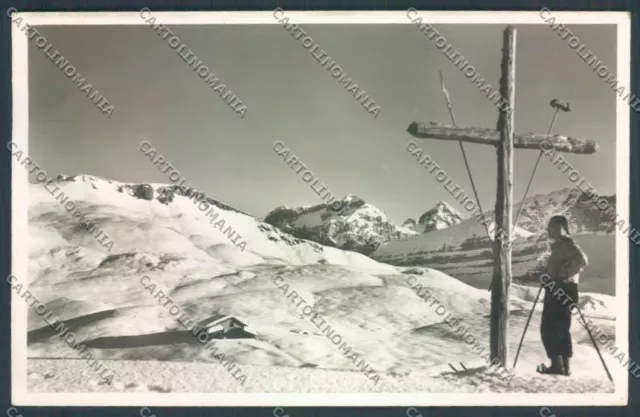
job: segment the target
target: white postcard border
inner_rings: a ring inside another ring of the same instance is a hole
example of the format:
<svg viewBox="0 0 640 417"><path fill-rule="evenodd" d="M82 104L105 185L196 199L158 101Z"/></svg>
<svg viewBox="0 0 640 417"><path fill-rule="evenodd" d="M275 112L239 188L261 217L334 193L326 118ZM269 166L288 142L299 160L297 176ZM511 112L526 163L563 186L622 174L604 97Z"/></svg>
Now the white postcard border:
<svg viewBox="0 0 640 417"><path fill-rule="evenodd" d="M11 302L12 320L12 403L23 406L263 406L534 406L626 405L628 401L628 371L616 362L611 370L615 381L615 392L607 394L560 394L484 393L480 394L414 393L122 393L29 393L26 386L27 348L27 305L12 294ZM14 24L12 34L13 141L28 154L28 39ZM12 171L12 273L19 277L27 277L28 228L26 207L28 207L27 170L13 162ZM626 88L630 88L630 15L624 12L552 12L558 21L568 24L617 24L617 80ZM50 13L18 13L28 25L147 25L138 12L71 12ZM629 119L630 109L622 99L617 98L616 152L617 158L616 195L619 217L629 223L629 154L630 142ZM508 25L535 24L546 25L538 12L465 12L418 11L425 21L432 24L497 24ZM629 338L629 241L621 231L616 232L616 303L620 312L616 317L616 344L628 354ZM271 11L259 12L163 12L151 10L159 23L175 25L200 24L278 24ZM404 11L382 12L346 12L342 11L314 12L286 11L287 15L299 24L411 24ZM594 74L592 83L603 82Z"/></svg>

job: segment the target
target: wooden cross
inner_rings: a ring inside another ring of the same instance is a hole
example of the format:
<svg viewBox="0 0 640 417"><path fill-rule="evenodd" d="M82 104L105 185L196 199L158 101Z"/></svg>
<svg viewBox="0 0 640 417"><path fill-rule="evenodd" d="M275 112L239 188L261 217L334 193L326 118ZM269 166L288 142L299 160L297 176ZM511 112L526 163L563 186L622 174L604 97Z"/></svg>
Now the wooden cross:
<svg viewBox="0 0 640 417"><path fill-rule="evenodd" d="M542 149L541 145L546 142L545 149L553 149L558 152L589 154L599 149L596 143L589 140L557 135L531 133L514 135L515 69L516 29L508 25L503 34L503 43L500 88L501 96L507 101L507 106L500 110L497 130L490 129L449 126L435 123L412 123L407 131L416 138L449 140L492 145L497 148L497 191L495 209L495 223L503 232L503 239L493 239L493 255L494 263L492 283L490 345L491 359L496 360L506 369L507 363L507 349L509 290L512 276L511 259L513 192L513 149Z"/></svg>

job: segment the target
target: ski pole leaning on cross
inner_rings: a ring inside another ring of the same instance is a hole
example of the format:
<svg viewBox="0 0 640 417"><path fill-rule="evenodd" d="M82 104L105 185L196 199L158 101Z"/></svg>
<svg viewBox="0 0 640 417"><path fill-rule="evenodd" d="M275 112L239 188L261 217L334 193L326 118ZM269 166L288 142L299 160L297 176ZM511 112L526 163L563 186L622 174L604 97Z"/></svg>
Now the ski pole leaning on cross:
<svg viewBox="0 0 640 417"><path fill-rule="evenodd" d="M511 234L513 236L515 232L518 220L522 209L524 205L524 202L527 196L534 177L537 171L541 158L543 154L542 148L539 153L532 173L528 183L525 190L524 196L518 209L515 219L513 223L513 228ZM549 105L555 110L548 130L547 135L550 135L553 129L559 111L561 110L564 112L570 112L570 105L568 102L564 102L554 98L550 101ZM491 287L493 283L492 282L488 289L491 292Z"/></svg>
<svg viewBox="0 0 640 417"><path fill-rule="evenodd" d="M481 213L484 213L473 178L468 160L462 140L458 140L459 145L465 166L474 195L476 205ZM439 74L441 86L441 90L445 98L452 125L457 128L456 120L451 99L449 92L446 87L442 71L439 71ZM482 223L489 238L491 238L491 233L488 226L484 223ZM505 251L503 247L501 251ZM496 233L495 229L493 233Z"/></svg>
<svg viewBox="0 0 640 417"><path fill-rule="evenodd" d="M552 99L549 103L551 107L555 109L547 134L547 135L551 134L554 125L557 118L558 113L561 109L564 112L570 112L570 104L556 99ZM513 231L515 231L516 226L525 200L528 194L529 190L543 154L542 148L539 153L531 176L527 186L525 190L524 196L520 205L514 221Z"/></svg>
<svg viewBox="0 0 640 417"><path fill-rule="evenodd" d="M483 212L482 208L475 184L468 161L463 142L460 140L458 140L459 145L463 159L465 165L475 198L475 202L478 206L480 212ZM455 116L453 111L453 107L449 93L449 92L446 88L442 71L439 71L440 80L441 84L441 90L445 98L452 124L455 127L457 127ZM488 227L484 224L486 232L490 235Z"/></svg>
<svg viewBox="0 0 640 417"><path fill-rule="evenodd" d="M554 99L548 104L555 109L547 134L551 133L559 111L561 109L566 112L570 112L570 103L563 103L556 99ZM531 319L541 293L543 289L542 283L534 301L534 303L527 320L522 337L521 337L516 354L513 367L515 368L528 326ZM519 207L514 223L514 231L531 184L540 162L543 151L541 150L538 155L538 157L534 166L534 169L524 193L524 197Z"/></svg>

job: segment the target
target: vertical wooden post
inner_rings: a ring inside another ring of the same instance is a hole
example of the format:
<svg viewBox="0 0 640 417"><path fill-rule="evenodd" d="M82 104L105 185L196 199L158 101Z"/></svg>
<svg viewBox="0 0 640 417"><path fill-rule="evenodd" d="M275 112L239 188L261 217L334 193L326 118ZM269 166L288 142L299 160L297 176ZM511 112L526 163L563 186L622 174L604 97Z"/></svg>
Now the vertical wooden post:
<svg viewBox="0 0 640 417"><path fill-rule="evenodd" d="M498 122L498 130L500 134L500 142L497 148L497 162L498 166L497 193L495 211L496 237L493 242L494 264L491 298L491 318L490 343L491 359L506 368L508 352L507 338L508 334L509 302L509 288L512 276L511 261L512 206L513 202L513 144L515 88L515 69L516 31L514 27L509 26L504 30L503 41L500 87L500 93L507 103L505 109L500 111Z"/></svg>

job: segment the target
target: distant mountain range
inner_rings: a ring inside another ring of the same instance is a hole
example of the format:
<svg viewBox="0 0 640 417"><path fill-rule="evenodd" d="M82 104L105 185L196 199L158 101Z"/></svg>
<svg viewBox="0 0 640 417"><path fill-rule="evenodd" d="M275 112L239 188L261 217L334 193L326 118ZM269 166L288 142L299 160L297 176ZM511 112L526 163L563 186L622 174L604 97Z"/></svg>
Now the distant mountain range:
<svg viewBox="0 0 640 417"><path fill-rule="evenodd" d="M389 241L401 240L431 231L443 229L458 224L463 220L463 216L447 203L443 201L438 202L435 206L422 214L417 222L413 219L407 219L401 227L390 222L384 212L375 206L354 195L350 194L342 200L342 209L337 211L327 204L322 204L294 208L281 206L270 212L265 218L266 222L298 238L311 240L325 245L358 252L369 255L375 251L380 245Z"/></svg>
<svg viewBox="0 0 640 417"><path fill-rule="evenodd" d="M419 233L409 227L400 227L390 222L384 212L354 195L350 194L341 200L342 204L339 211L326 204L293 208L284 206L277 207L266 216L264 221L296 237L314 241L324 245L358 252L369 255L382 243L392 240L404 239Z"/></svg>
<svg viewBox="0 0 640 417"><path fill-rule="evenodd" d="M418 252L440 250L444 247L456 248L469 247L471 240L488 239L487 230L474 218L466 219L448 203L441 201L421 215L417 220L409 218L400 226L392 224L382 210L354 195L348 195L343 201L344 209L338 212L325 204L293 208L282 206L275 209L264 218L266 222L298 238L311 240L325 245L358 252L376 257L381 254L389 255L390 250L403 253L407 250ZM544 235L549 218L554 215L562 214L568 217L572 234L592 233L601 234L611 234L616 228L610 217L597 207L578 189L565 188L548 194L532 196L524 201L515 234L519 238L528 238L533 235ZM615 196L607 196L608 204L615 207ZM485 213L490 220L494 217L493 210ZM519 209L519 204L514 207L514 217ZM494 224L489 231L493 235Z"/></svg>
<svg viewBox="0 0 640 417"><path fill-rule="evenodd" d="M518 222L518 226L528 231L538 234L545 232L548 219L554 215L563 214L569 219L571 233L577 234L592 233L600 233L609 234L615 232L615 224L609 214L595 206L579 188L566 188L546 194L537 195L527 198L522 205L523 207ZM606 199L609 207L615 212L616 202L615 195L601 197ZM518 211L520 204L514 207L514 215ZM488 213L493 218L493 211Z"/></svg>

